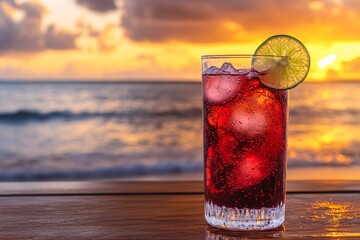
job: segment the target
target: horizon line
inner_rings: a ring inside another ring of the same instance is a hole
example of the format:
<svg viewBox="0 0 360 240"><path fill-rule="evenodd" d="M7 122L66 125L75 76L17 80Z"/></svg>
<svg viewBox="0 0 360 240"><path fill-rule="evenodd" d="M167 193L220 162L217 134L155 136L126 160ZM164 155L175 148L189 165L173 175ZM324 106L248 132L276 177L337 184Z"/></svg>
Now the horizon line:
<svg viewBox="0 0 360 240"><path fill-rule="evenodd" d="M56 79L43 79L45 80L39 79L12 79L10 80L0 79L0 83L56 83L201 83L201 80L197 80L191 79L193 80L179 79L137 79L113 79L115 80L107 79L102 80L100 79L62 79L64 80ZM360 78L356 80L331 80L321 81L311 80L305 81L302 83L318 83L322 84L327 83L353 83L360 82Z"/></svg>

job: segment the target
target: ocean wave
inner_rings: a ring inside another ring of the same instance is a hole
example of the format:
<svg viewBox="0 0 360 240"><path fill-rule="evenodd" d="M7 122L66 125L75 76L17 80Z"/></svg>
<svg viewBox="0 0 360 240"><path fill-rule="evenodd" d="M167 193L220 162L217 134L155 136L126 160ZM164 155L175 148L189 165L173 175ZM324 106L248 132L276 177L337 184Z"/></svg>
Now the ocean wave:
<svg viewBox="0 0 360 240"><path fill-rule="evenodd" d="M193 108L178 110L179 109L159 110L137 110L125 112L118 112L114 111L106 112L81 112L61 111L57 111L43 112L35 110L19 110L11 112L0 112L0 123L18 123L32 121L44 121L57 119L64 120L78 120L92 118L103 118L107 119L118 118L146 117L179 117L188 118L201 117L201 108Z"/></svg>
<svg viewBox="0 0 360 240"><path fill-rule="evenodd" d="M129 164L131 165L106 167L93 169L56 169L58 170L40 169L18 168L15 170L0 171L0 181L24 181L59 180L79 180L119 178L134 177L142 177L152 175L173 174L192 173L196 172L201 173L203 170L203 166L202 161L191 161L187 162L164 162L153 165L149 165L145 163ZM353 163L329 162L325 163L320 161L312 161L310 162L303 159L291 159L288 162L288 169L305 168L338 167L349 167L357 165Z"/></svg>
<svg viewBox="0 0 360 240"><path fill-rule="evenodd" d="M105 159L106 162L115 161L111 166L92 168L85 168L81 169L72 165L65 168L51 169L39 165L42 161L40 158L39 162L34 161L31 165L21 165L21 163L29 163L28 159L13 158L11 162L20 163L11 167L6 167L6 162L0 159L0 181L13 181L48 180L72 180L95 179L121 178L128 177L140 177L152 175L183 173L203 172L203 163L202 159L198 158L190 160L180 160L176 158L158 161L159 162L150 163L145 159L139 162L133 163L126 161L115 162L119 157L93 153L85 157L80 155L70 161L80 163L84 159ZM333 154L327 153L317 154L311 151L305 151L297 152L295 156L289 156L288 165L289 169L303 168L340 167L360 166L360 153L355 150L351 153L341 153ZM294 155L294 151L290 151L290 155ZM50 156L47 160L53 162ZM6 159L12 158L9 155Z"/></svg>
<svg viewBox="0 0 360 240"><path fill-rule="evenodd" d="M333 118L335 116L344 115L359 116L360 118L360 109L353 108L339 109L319 108L315 108L312 106L299 106L291 108L290 109L290 115L294 116L319 117L317 116Z"/></svg>
<svg viewBox="0 0 360 240"><path fill-rule="evenodd" d="M27 168L12 171L0 172L0 181L16 181L39 180L72 180L95 179L117 178L139 176L143 176L155 174L164 174L196 172L202 171L203 167L202 162L184 161L186 162L165 162L152 165L139 163L122 166L107 167L87 170L80 169L62 170L61 169L55 170L49 170L43 169L31 170Z"/></svg>
<svg viewBox="0 0 360 240"><path fill-rule="evenodd" d="M0 112L0 123L20 123L32 121L62 120L79 120L93 118L115 119L119 119L139 117L160 117L201 118L202 111L201 107L195 106L187 109L144 109L135 109L127 111L106 111L108 112L91 111L75 112L66 110L58 111L51 111L45 112L37 110L21 109L8 112ZM354 121L360 117L360 110L356 109L316 109L306 106L299 106L294 108L290 108L290 120L295 121L313 121L314 118L321 118L332 119L335 115L339 118L342 116L349 116L349 121Z"/></svg>
<svg viewBox="0 0 360 240"><path fill-rule="evenodd" d="M360 152L357 147L358 143L354 142L352 146L348 146L349 149L341 149L337 150L333 149L324 149L317 151L312 150L308 149L298 150L294 150L290 149L289 152L288 162L287 166L291 168L304 167L336 167L358 165L360 164Z"/></svg>

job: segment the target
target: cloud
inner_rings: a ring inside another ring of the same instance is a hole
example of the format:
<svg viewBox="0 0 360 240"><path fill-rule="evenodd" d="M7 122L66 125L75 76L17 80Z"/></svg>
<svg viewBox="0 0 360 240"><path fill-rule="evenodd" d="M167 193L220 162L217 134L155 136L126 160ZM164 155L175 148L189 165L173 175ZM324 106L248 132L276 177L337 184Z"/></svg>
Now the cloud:
<svg viewBox="0 0 360 240"><path fill-rule="evenodd" d="M76 0L77 3L87 8L96 12L104 13L110 11L118 9L115 3L115 0Z"/></svg>
<svg viewBox="0 0 360 240"><path fill-rule="evenodd" d="M360 57L358 57L350 61L346 61L342 62L342 67L344 72L359 73L360 73Z"/></svg>
<svg viewBox="0 0 360 240"><path fill-rule="evenodd" d="M337 71L333 69L329 69L326 73L326 79L330 81L335 81L341 79L341 77L338 71Z"/></svg>
<svg viewBox="0 0 360 240"><path fill-rule="evenodd" d="M264 0L250 0L246 1L232 0L223 1L217 0L184 0L180 1L158 0L124 0L121 23L127 37L134 41L144 41L161 42L174 40L178 41L206 43L211 42L223 42L250 41L272 34L284 33L297 34L310 39L334 38L344 40L358 39L358 33L354 29L360 29L360 4L353 0L336 1L332 0L325 0L318 4L316 0L302 1L276 0L272 1Z"/></svg>
<svg viewBox="0 0 360 240"><path fill-rule="evenodd" d="M50 25L47 29L45 36L45 42L46 48L55 49L71 49L76 47L75 42L76 42L77 34L72 33L63 31L57 30L55 25Z"/></svg>
<svg viewBox="0 0 360 240"><path fill-rule="evenodd" d="M9 0L4 0L0 2L0 51L18 51L23 52L38 51L48 49L68 49L75 48L76 33L71 33L56 29L55 25L51 25L47 27L45 33L42 29L42 27L44 16L47 12L46 7L38 2L27 2L20 4L16 4L16 2ZM17 19L15 13L21 14L23 18Z"/></svg>
<svg viewBox="0 0 360 240"><path fill-rule="evenodd" d="M358 56L348 61L341 61L340 64L340 69L333 69L331 68L327 70L326 75L326 79L331 81L332 80L336 81L340 80L344 80L349 81L354 80L359 81L360 71L360 56Z"/></svg>
<svg viewBox="0 0 360 240"><path fill-rule="evenodd" d="M100 31L97 35L97 42L99 49L101 49L103 51L111 51L115 50L118 46L120 42L121 36L119 29L119 27L115 24L107 24L102 31Z"/></svg>

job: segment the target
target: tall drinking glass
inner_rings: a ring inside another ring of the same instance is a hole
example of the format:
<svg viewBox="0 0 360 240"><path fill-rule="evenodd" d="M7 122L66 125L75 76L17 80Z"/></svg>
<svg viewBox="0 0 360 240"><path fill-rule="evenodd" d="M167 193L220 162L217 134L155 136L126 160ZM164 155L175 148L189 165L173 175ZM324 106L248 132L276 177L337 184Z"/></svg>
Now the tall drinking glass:
<svg viewBox="0 0 360 240"><path fill-rule="evenodd" d="M266 72L259 72L251 68L252 62L257 58L274 58L274 56L233 55L221 56L202 56L203 121L204 143L205 217L208 223L213 226L233 230L261 230L279 227L284 222L285 204L285 185L286 163L287 133L287 91L270 89L259 82L259 77L266 77Z"/></svg>

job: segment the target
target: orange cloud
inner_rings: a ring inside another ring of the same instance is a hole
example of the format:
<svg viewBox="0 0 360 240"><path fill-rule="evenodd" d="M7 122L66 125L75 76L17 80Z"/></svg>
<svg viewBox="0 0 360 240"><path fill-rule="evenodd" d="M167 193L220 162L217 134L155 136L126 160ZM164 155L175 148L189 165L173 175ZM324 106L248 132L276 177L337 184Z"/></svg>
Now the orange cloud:
<svg viewBox="0 0 360 240"><path fill-rule="evenodd" d="M134 41L140 41L163 42L171 40L199 43L246 41L258 40L260 34L262 39L266 36L278 33L288 33L300 36L304 39L321 40L333 39L344 40L358 39L359 35L357 30L360 29L360 6L356 1L346 0L341 1L325 0L320 2L316 1L262 0L241 1L193 0L172 1L156 0L124 0L121 25L124 29L127 37Z"/></svg>
<svg viewBox="0 0 360 240"><path fill-rule="evenodd" d="M331 68L326 71L326 80L331 81L346 81L359 80L360 72L360 57L357 57L353 59L348 61L341 61L338 68L334 69Z"/></svg>
<svg viewBox="0 0 360 240"><path fill-rule="evenodd" d="M213 0L179 0L84 0L61 1L29 0L0 0L0 75L2 79L12 78L53 79L163 79L200 80L200 56L206 54L216 54L253 53L259 44L273 34L285 33L298 37L308 48L313 62L308 80L325 81L329 79L359 79L360 74L357 59L360 55L360 14L360 4L353 0L306 0L302 1L286 0L229 0L225 1ZM336 54L337 58L331 65L321 68L315 63L331 54Z"/></svg>
<svg viewBox="0 0 360 240"><path fill-rule="evenodd" d="M342 63L343 71L346 72L359 73L360 75L360 57L358 57L350 61L345 61Z"/></svg>
<svg viewBox="0 0 360 240"><path fill-rule="evenodd" d="M114 24L107 24L102 31L99 32L97 37L98 43L99 48L104 51L111 51L115 50L118 46L120 42L121 38L121 34L119 28Z"/></svg>

